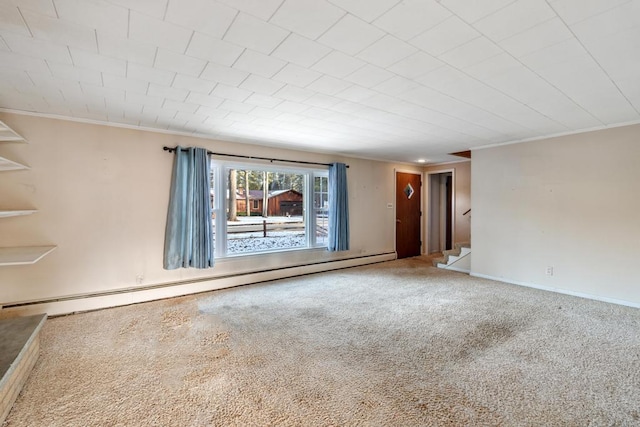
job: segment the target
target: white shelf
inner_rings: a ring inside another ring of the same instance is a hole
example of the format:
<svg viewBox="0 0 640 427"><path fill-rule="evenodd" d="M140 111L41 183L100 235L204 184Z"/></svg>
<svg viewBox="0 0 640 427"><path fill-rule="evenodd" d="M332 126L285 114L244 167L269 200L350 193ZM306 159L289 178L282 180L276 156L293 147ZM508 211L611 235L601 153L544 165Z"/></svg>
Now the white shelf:
<svg viewBox="0 0 640 427"><path fill-rule="evenodd" d="M0 142L6 142L27 141L23 137L18 134L1 121L0 122Z"/></svg>
<svg viewBox="0 0 640 427"><path fill-rule="evenodd" d="M0 218L3 218L15 216L19 216L30 215L38 211L36 210L0 210Z"/></svg>
<svg viewBox="0 0 640 427"><path fill-rule="evenodd" d="M2 157L0 157L0 172L5 171L7 171L29 169L28 167L19 163L15 162L12 161Z"/></svg>
<svg viewBox="0 0 640 427"><path fill-rule="evenodd" d="M0 248L0 266L25 265L33 264L37 262L56 248L56 246L34 246L32 247L16 247Z"/></svg>

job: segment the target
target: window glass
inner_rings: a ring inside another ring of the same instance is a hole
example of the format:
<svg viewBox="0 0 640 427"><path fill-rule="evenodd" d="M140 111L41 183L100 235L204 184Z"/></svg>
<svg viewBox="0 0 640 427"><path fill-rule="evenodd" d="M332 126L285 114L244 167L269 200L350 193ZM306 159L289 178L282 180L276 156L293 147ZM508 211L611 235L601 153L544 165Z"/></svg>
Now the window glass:
<svg viewBox="0 0 640 427"><path fill-rule="evenodd" d="M251 165L231 165L213 163L212 186L212 193L225 196L212 199L214 210L214 231L216 239L216 256L220 257L274 251L298 249L327 245L328 206L327 179L327 171L317 170L304 171L281 169L265 169Z"/></svg>

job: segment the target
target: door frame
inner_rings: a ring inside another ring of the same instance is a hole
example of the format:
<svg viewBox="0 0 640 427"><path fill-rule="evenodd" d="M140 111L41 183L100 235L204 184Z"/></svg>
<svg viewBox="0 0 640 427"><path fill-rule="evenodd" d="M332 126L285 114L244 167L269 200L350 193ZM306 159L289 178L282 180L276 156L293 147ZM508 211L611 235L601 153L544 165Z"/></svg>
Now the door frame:
<svg viewBox="0 0 640 427"><path fill-rule="evenodd" d="M426 203L426 208L422 211L427 213L423 217L425 221L424 233L425 252L428 256L429 250L429 240L430 236L428 234L431 226L432 214L431 216L430 196L429 192L431 185L431 175L436 175L446 173L451 173L452 175L451 183L452 187L451 218L450 217L451 225L451 238L452 248L455 247L455 233L456 201L456 177L455 168L450 169L445 169L434 171L430 171L424 172L424 183L423 187L424 191L423 197L424 195L423 203Z"/></svg>
<svg viewBox="0 0 640 427"><path fill-rule="evenodd" d="M397 200L398 196L397 191L397 174L400 173L419 175L422 183L421 188L421 194L420 209L423 214L421 218L424 218L425 205L424 192L424 172L407 169L394 168L394 186L393 215L393 224L394 246L394 250L397 259L397 225L396 221L397 217ZM425 242L424 237L425 233L423 221L421 219L420 224L421 247L420 250L421 255L425 253Z"/></svg>

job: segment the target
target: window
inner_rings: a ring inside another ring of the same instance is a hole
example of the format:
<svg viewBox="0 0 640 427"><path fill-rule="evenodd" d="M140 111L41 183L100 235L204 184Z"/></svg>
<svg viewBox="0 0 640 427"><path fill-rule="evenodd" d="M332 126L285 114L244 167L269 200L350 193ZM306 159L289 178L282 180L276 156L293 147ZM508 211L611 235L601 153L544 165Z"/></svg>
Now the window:
<svg viewBox="0 0 640 427"><path fill-rule="evenodd" d="M213 161L212 166L212 177L214 236L217 257L327 246L328 227L328 172L324 170L303 170L297 169L262 167L251 164L238 164Z"/></svg>

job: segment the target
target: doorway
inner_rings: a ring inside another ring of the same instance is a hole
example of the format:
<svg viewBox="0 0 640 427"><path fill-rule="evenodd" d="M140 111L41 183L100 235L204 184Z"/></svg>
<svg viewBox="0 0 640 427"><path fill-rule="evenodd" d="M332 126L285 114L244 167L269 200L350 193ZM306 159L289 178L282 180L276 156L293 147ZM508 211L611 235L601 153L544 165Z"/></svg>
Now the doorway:
<svg viewBox="0 0 640 427"><path fill-rule="evenodd" d="M428 173L428 234L427 254L439 253L453 248L454 224L454 175L452 170L434 173Z"/></svg>
<svg viewBox="0 0 640 427"><path fill-rule="evenodd" d="M422 244L421 239L421 192L422 178L420 173L412 173L396 172L396 251L398 259L421 255Z"/></svg>

